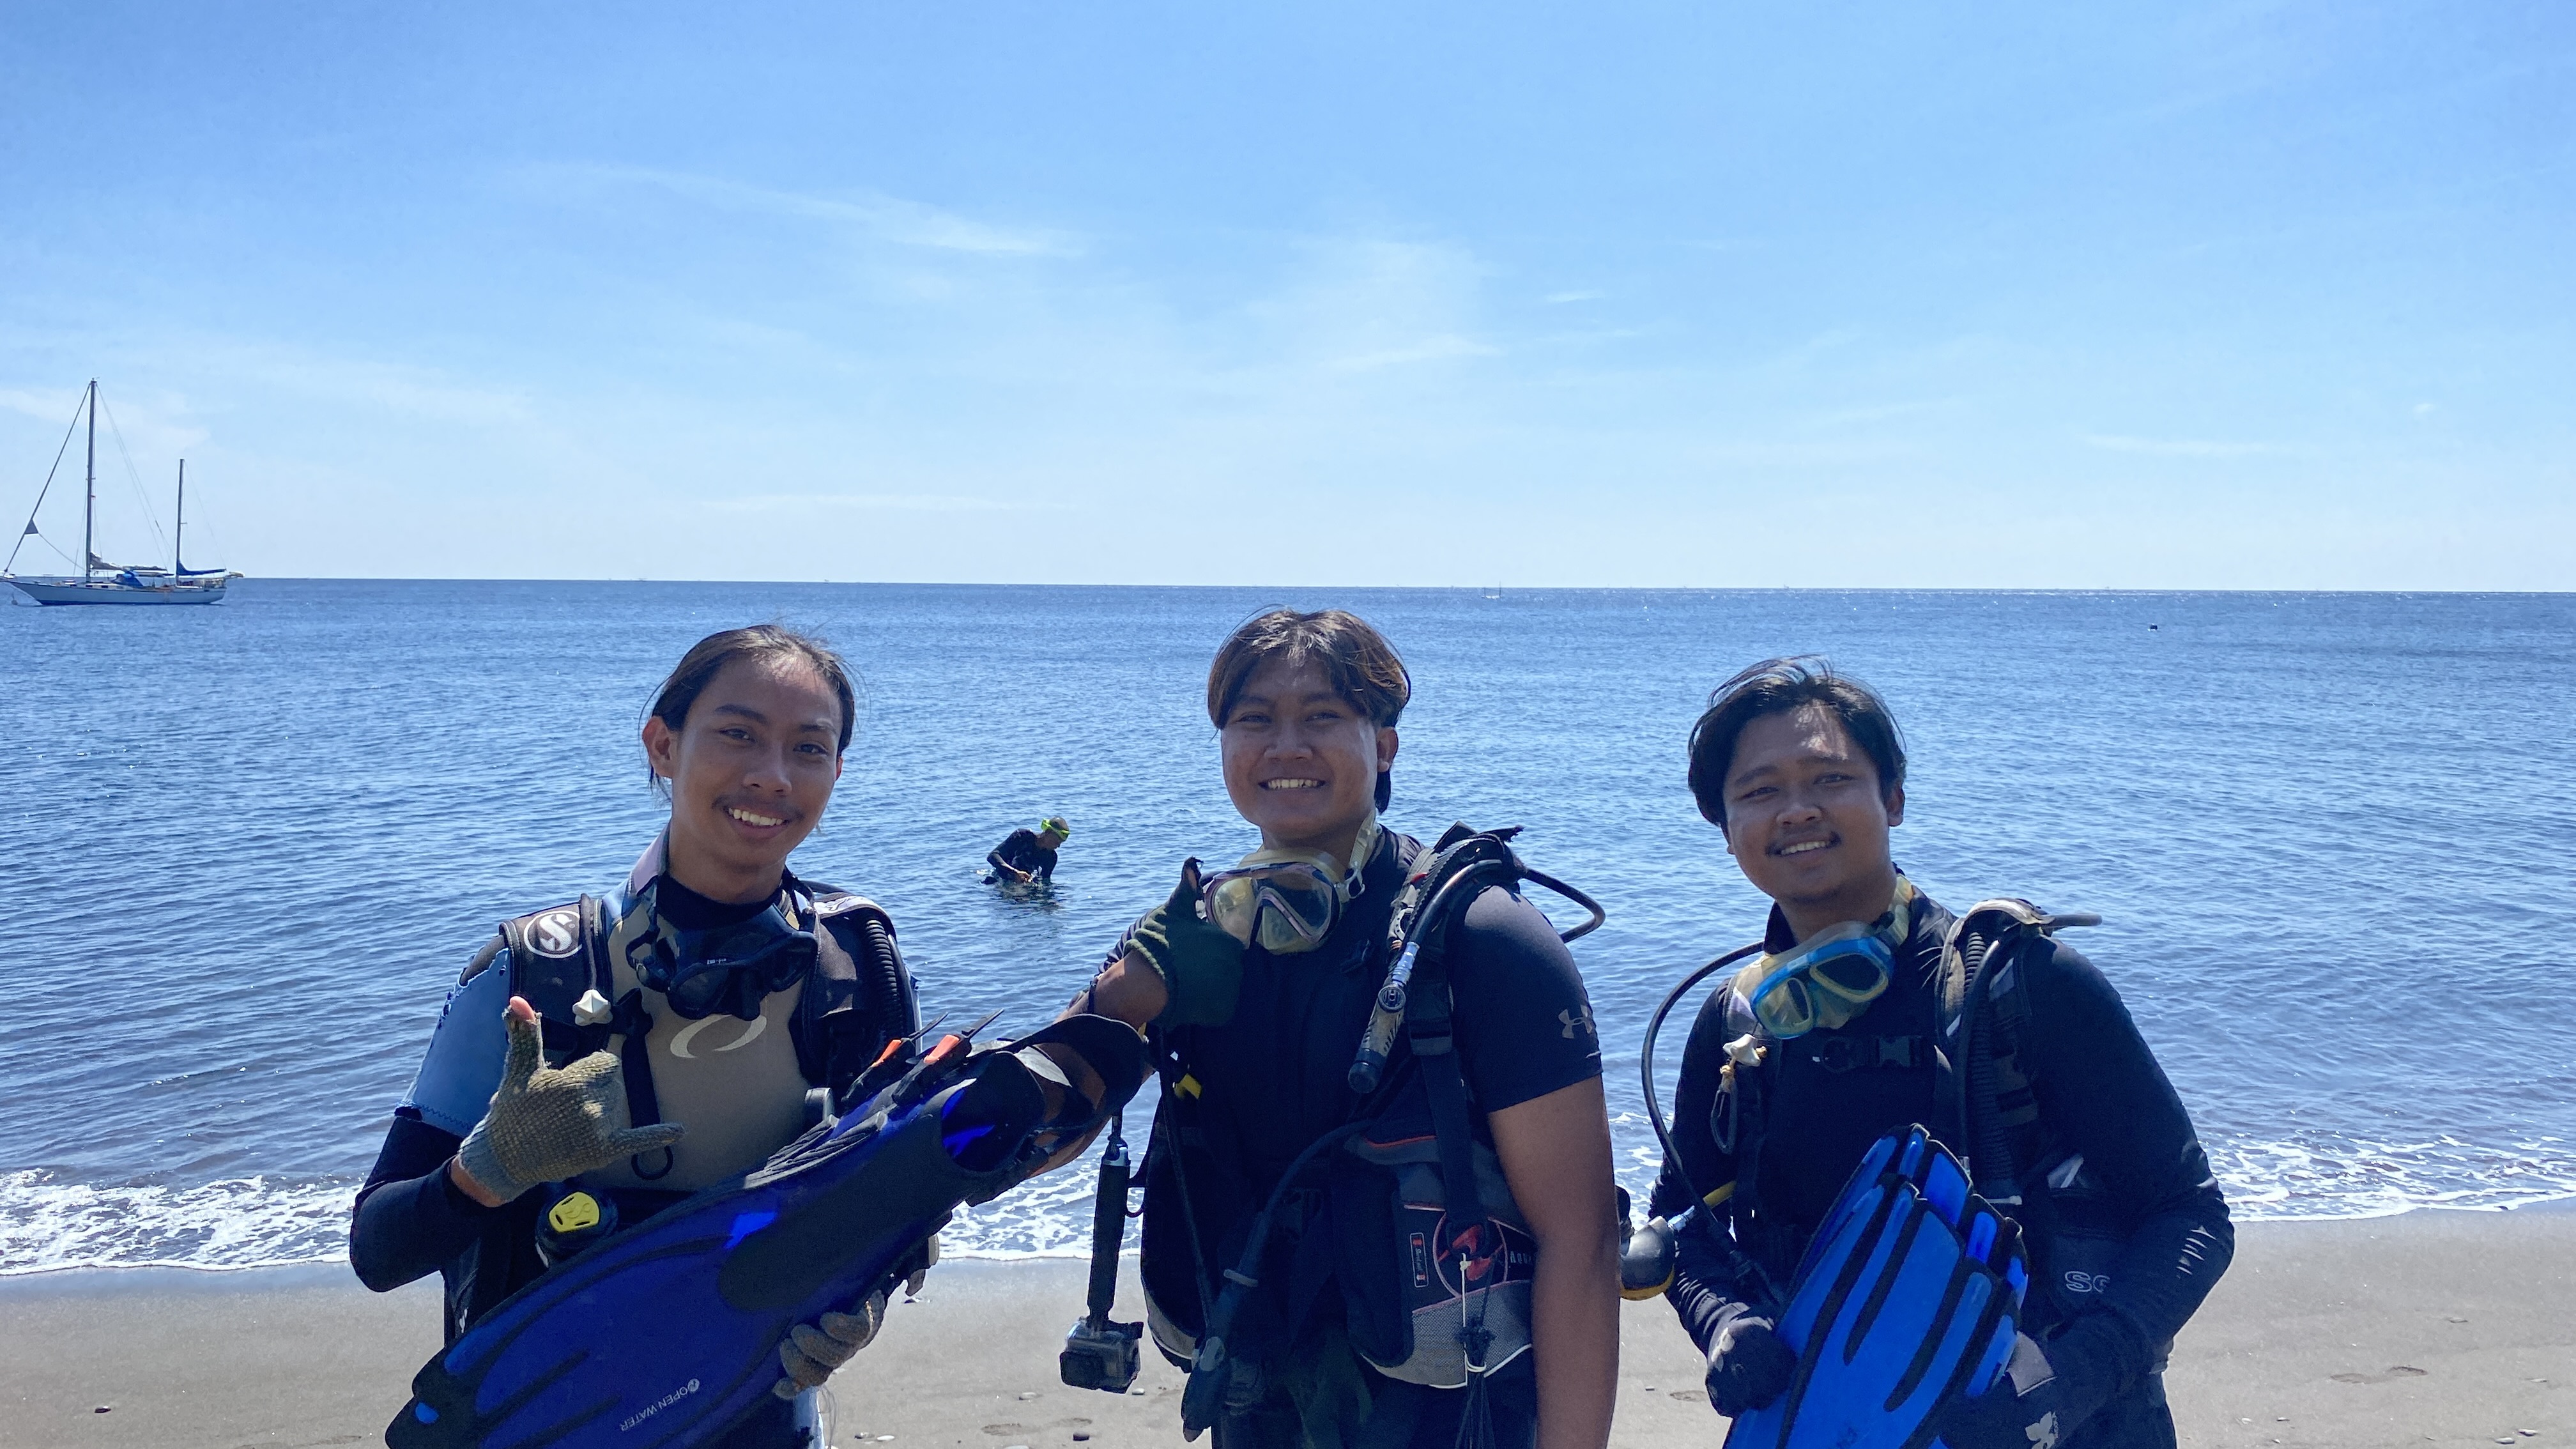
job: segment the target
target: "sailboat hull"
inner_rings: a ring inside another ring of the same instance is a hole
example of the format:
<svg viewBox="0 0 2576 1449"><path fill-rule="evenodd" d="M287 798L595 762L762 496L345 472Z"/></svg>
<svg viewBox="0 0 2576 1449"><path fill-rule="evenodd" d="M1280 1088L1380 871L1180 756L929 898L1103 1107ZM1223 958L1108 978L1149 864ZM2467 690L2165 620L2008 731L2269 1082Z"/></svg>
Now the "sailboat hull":
<svg viewBox="0 0 2576 1449"><path fill-rule="evenodd" d="M133 586L105 579L87 581L75 578L26 578L11 576L1 580L41 605L110 605L139 606L212 604L223 600L227 581L185 585Z"/></svg>

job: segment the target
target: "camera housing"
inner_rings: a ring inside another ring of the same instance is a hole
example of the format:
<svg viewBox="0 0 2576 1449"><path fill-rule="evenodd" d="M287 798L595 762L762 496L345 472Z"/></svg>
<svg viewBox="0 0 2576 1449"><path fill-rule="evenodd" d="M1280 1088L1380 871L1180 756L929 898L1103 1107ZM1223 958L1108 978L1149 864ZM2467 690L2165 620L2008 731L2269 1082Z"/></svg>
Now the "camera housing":
<svg viewBox="0 0 2576 1449"><path fill-rule="evenodd" d="M1142 1323L1123 1323L1084 1316L1069 1331L1059 1358L1060 1380L1068 1386L1124 1394L1139 1375Z"/></svg>

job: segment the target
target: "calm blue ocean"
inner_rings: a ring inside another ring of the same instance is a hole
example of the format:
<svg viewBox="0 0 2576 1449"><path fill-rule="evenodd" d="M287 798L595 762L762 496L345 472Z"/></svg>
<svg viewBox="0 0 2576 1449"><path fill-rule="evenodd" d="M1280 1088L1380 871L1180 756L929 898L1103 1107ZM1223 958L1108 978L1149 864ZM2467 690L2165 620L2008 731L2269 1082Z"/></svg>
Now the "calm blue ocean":
<svg viewBox="0 0 2576 1449"><path fill-rule="evenodd" d="M1229 858L1249 845L1222 792L1200 697L1205 661L1229 627L1267 603L1354 607L1392 635L1417 678L1391 820L1427 837L1454 819L1526 825L1525 854L1604 901L1611 923L1577 947L1602 1027L1624 1176L1642 1186L1656 1160L1635 1081L1639 1031L1659 997L1684 971L1757 932L1763 913L1684 790L1682 742L1711 685L1758 656L1820 651L1882 688L1908 730L1915 762L1899 863L1943 901L2014 893L2107 918L2079 941L2116 981L2192 1110L2242 1215L2347 1217L2428 1204L2503 1206L2576 1193L2576 1054L2562 968L2576 924L2567 853L2576 840L2576 597L2223 594L1374 591L247 581L216 609L0 611L0 1273L73 1265L245 1265L341 1257L347 1207L458 968L498 920L616 880L659 822L633 737L651 687L689 642L714 629L775 617L829 634L864 674L863 720L837 800L796 867L889 905L930 1006L1036 1026L1078 986L1121 924L1162 896L1183 854ZM1087 1224L1088 1175L1068 1172L990 1207L950 1234L952 1251L1074 1252ZM1051 906L999 901L973 874L990 844L1045 811L1076 823Z"/></svg>

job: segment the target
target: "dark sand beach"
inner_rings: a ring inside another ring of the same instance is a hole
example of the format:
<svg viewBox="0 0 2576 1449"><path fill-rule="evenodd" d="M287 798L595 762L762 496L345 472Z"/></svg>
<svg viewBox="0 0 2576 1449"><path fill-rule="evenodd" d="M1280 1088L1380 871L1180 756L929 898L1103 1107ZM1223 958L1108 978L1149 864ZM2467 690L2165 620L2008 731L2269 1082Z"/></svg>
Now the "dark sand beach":
<svg viewBox="0 0 2576 1449"><path fill-rule="evenodd" d="M2576 1211L2545 1209L2508 1213L2419 1212L2376 1220L2245 1225L2234 1267L2177 1347L2168 1381L2185 1445L2364 1449L2413 1445L2576 1444ZM419 1364L437 1345L434 1283L371 1296L337 1266L221 1273L79 1272L0 1281L0 1446L96 1446L100 1449L374 1444ZM1088 1443L1105 1449L1176 1444L1179 1374L1150 1355L1136 1394L1120 1397L1061 1387L1053 1359L1063 1328L1079 1310L1082 1265L1064 1260L946 1264L918 1302L897 1307L881 1340L836 1382L837 1442L1003 1449ZM1627 1306L1617 1445L1716 1444L1721 1427L1702 1401L1697 1358L1661 1303Z"/></svg>

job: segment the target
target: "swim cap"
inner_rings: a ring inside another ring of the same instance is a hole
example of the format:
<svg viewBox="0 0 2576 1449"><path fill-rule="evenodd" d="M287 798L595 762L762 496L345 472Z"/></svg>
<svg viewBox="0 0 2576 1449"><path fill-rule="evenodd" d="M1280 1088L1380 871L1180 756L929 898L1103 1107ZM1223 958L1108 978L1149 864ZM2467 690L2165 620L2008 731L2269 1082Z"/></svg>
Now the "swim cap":
<svg viewBox="0 0 2576 1449"><path fill-rule="evenodd" d="M1063 838L1070 838L1070 826L1062 816L1050 816L1041 820L1039 827L1040 833L1053 833Z"/></svg>

